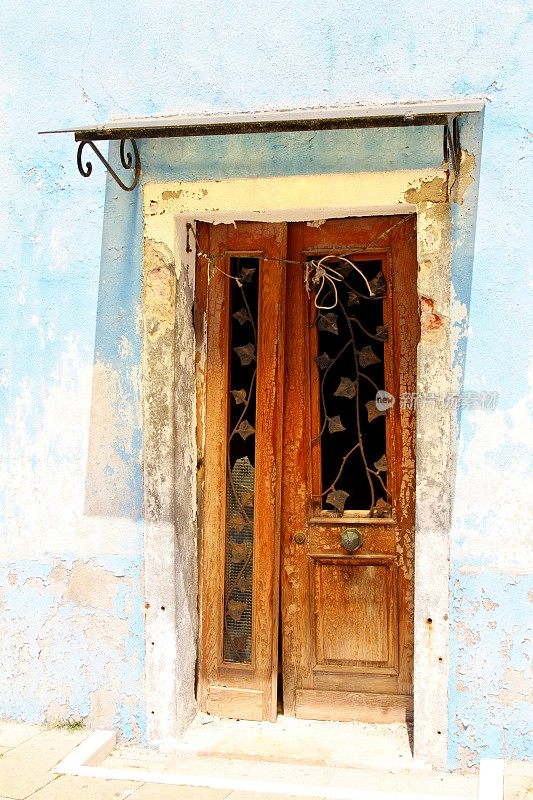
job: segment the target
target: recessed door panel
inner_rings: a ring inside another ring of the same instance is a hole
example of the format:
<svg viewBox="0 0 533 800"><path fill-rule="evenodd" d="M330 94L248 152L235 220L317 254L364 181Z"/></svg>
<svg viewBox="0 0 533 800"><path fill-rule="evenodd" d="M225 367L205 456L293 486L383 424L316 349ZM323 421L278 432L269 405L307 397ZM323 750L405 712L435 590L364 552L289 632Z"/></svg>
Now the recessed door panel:
<svg viewBox="0 0 533 800"><path fill-rule="evenodd" d="M395 639L393 635L395 596L394 565L385 563L369 563L358 560L320 559L314 560L315 593L316 647L317 665L345 665L363 667L393 666L394 662L394 649Z"/></svg>

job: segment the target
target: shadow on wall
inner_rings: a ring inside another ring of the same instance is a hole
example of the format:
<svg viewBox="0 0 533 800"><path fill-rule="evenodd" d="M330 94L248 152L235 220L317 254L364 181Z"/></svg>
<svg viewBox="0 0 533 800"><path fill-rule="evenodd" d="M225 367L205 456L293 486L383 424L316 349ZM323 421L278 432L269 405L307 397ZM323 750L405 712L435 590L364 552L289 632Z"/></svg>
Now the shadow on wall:
<svg viewBox="0 0 533 800"><path fill-rule="evenodd" d="M452 288L451 331L453 354L453 371L456 378L456 385L450 387L451 401L456 410L455 444L450 465L450 484L452 488L451 509L455 508L455 495L459 445L463 427L466 423L464 412L469 402L482 404L491 402L489 395L480 394L468 397L465 393L465 367L468 351L468 329L474 268L475 241L484 117L484 113L467 115L460 120L461 159L459 176L453 190L456 201L450 207L452 248L450 283Z"/></svg>
<svg viewBox="0 0 533 800"><path fill-rule="evenodd" d="M123 191L107 174L94 354L87 464L85 486L85 515L140 520L142 501L140 387L140 361L141 357L140 312L142 234L142 196L139 190L130 193ZM118 143L111 142L109 147L111 163L118 163ZM96 169L91 179L103 179Z"/></svg>

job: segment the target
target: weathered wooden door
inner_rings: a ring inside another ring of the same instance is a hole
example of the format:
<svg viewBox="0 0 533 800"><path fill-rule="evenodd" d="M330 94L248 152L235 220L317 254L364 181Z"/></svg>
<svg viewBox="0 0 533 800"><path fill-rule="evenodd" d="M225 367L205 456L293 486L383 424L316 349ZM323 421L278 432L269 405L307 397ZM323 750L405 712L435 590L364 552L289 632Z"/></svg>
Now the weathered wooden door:
<svg viewBox="0 0 533 800"><path fill-rule="evenodd" d="M284 713L302 717L378 721L403 719L411 708L414 496L414 414L411 401L415 387L418 307L416 289L416 240L414 216L332 220L321 223L198 225L196 316L199 385L198 398L200 518L200 645L198 695L200 709L221 715L254 719L275 719L279 668L281 674ZM278 654L278 633L281 625L282 654Z"/></svg>
<svg viewBox="0 0 533 800"><path fill-rule="evenodd" d="M286 330L284 454L283 465L282 567L283 701L285 713L307 718L372 721L404 720L412 705L414 484L415 478L415 432L412 403L415 384L418 307L416 288L416 238L414 217L380 217L329 221L318 227L302 224L289 226L288 259L296 265L288 269ZM304 281L305 269L316 290L308 295Z"/></svg>

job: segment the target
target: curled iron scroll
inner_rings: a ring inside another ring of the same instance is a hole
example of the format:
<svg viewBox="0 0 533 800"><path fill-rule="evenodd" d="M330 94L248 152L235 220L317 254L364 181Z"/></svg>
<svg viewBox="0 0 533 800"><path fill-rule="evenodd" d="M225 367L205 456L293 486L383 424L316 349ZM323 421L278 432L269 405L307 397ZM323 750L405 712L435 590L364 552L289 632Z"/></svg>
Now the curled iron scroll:
<svg viewBox="0 0 533 800"><path fill-rule="evenodd" d="M129 185L125 184L101 153L95 145L93 141L87 139L80 142L77 154L77 163L80 174L85 177L89 177L92 172L92 164L89 160L83 163L82 153L85 146L89 145L107 170L112 176L119 186L125 191L133 191L139 183L141 171L141 165L139 152L135 140L131 139L124 139L120 140L120 159L122 167L126 170L134 170L133 182ZM126 149L128 141L131 147Z"/></svg>

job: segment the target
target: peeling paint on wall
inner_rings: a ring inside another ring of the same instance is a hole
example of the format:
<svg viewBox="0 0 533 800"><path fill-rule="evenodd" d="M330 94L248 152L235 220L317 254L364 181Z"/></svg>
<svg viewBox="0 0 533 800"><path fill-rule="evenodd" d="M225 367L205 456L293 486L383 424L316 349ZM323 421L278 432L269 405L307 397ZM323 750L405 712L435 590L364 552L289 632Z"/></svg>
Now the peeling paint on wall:
<svg viewBox="0 0 533 800"><path fill-rule="evenodd" d="M142 616L138 585L139 563L108 556L97 559L54 559L3 564L0 573L3 600L1 613L12 621L9 628L3 627L0 639L0 661L3 671L3 688L0 697L0 715L27 721L43 721L52 724L69 720L80 720L93 727L119 728L124 735L138 738L143 735L144 713L140 702L142 698Z"/></svg>

